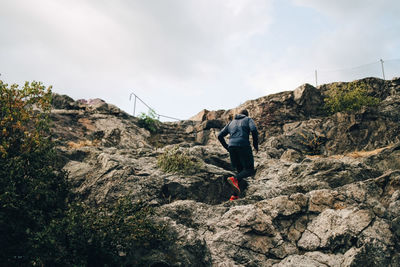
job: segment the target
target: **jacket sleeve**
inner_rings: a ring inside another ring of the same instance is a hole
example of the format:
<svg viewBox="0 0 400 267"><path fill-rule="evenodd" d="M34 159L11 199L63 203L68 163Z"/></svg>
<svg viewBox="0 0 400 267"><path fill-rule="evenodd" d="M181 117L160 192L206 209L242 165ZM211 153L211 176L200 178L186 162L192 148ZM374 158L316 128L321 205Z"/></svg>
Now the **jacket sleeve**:
<svg viewBox="0 0 400 267"><path fill-rule="evenodd" d="M228 144L226 142L224 137L229 133L228 130L228 126L229 124L225 126L221 131L221 132L218 133L218 139L224 148L229 151L228 148Z"/></svg>
<svg viewBox="0 0 400 267"><path fill-rule="evenodd" d="M258 150L258 131L256 126L253 120L253 119L250 118L249 121L249 126L252 136L253 142L253 146L257 152Z"/></svg>

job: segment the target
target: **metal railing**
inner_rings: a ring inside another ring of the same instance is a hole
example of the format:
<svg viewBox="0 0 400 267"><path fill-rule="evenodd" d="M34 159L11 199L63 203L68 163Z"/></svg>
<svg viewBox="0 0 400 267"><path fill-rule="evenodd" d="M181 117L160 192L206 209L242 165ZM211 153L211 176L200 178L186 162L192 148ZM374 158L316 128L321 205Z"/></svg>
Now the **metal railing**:
<svg viewBox="0 0 400 267"><path fill-rule="evenodd" d="M156 115L158 120L161 118L159 117L161 117L178 121L181 121L181 119L176 118L164 115L159 114L152 108L148 105L139 97L134 93L131 93L129 98L130 102L132 98L132 94L134 97L134 103L133 116L135 116L136 110L136 104L138 99L142 104L143 104L151 111Z"/></svg>
<svg viewBox="0 0 400 267"><path fill-rule="evenodd" d="M353 67L344 68L331 70L317 69L314 72L314 78L315 86L318 86L319 84L337 81L343 78L338 78L348 76L348 80L353 80L358 79L362 77L382 77L384 81L387 77L386 69L384 63L388 63L389 77L394 77L398 73L400 64L400 58L390 59L385 60L381 59L376 61ZM321 75L325 78L322 82ZM307 79L311 80L310 77Z"/></svg>

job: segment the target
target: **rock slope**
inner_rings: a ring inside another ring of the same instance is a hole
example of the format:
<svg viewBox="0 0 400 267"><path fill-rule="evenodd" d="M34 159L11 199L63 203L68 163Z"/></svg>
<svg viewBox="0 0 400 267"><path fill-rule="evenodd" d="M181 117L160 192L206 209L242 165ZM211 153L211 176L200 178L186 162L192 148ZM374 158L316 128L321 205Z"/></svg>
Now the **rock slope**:
<svg viewBox="0 0 400 267"><path fill-rule="evenodd" d="M233 110L203 111L187 121L161 124L155 136L138 126L138 119L101 100L75 101L66 96L54 95L53 107L54 136L65 161L65 169L70 172L70 178L82 199L94 205L104 202L111 202L123 195L131 194L155 207L155 220L167 223L173 243L147 252L142 256L152 266L400 266L400 84L400 78L388 81L368 77L359 82L370 84L369 95L379 97L382 101L378 107L364 108L360 111L325 115L321 107L331 84L316 87L306 84L294 90L267 96L247 102ZM240 108L247 108L259 127L261 140L259 153L255 155L257 173L245 181L241 198L233 202L228 201L231 191L225 180L232 172L229 162L229 156L216 139L216 134ZM199 172L193 175L166 174L157 168L157 158L166 148L176 145L204 162Z"/></svg>

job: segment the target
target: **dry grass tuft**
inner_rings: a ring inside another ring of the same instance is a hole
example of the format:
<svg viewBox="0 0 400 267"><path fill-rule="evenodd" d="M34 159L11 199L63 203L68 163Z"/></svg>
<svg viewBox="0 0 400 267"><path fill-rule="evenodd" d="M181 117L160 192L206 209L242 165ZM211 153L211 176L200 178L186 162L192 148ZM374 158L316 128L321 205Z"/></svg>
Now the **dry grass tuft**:
<svg viewBox="0 0 400 267"><path fill-rule="evenodd" d="M357 158L366 157L379 154L379 153L385 149L392 147L393 146L389 146L381 148L380 148L370 151L357 151L351 152L347 154L346 155L346 156L354 158Z"/></svg>
<svg viewBox="0 0 400 267"><path fill-rule="evenodd" d="M344 157L359 158L367 157L378 154L385 149L387 149L393 147L393 145L389 145L389 146L384 147L369 151L355 151L344 154L333 155L328 157L328 158L341 159ZM311 159L315 159L324 157L326 156L320 155L307 155L306 157Z"/></svg>
<svg viewBox="0 0 400 267"><path fill-rule="evenodd" d="M92 121L87 118L81 118L77 121L80 123L88 130L91 131L95 131L96 129L95 125L93 123L93 121Z"/></svg>
<svg viewBox="0 0 400 267"><path fill-rule="evenodd" d="M71 141L67 143L67 144L70 149L75 149L83 147L92 146L97 146L99 145L99 141L97 140L92 141L90 140L82 140L77 143Z"/></svg>

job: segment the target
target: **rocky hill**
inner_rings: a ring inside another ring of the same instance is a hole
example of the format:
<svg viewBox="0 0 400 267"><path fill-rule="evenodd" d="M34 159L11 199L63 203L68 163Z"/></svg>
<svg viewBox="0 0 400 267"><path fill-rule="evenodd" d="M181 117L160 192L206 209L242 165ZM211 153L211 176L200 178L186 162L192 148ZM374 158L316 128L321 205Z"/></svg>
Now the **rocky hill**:
<svg viewBox="0 0 400 267"><path fill-rule="evenodd" d="M101 100L76 101L66 96L54 95L52 117L54 124L54 136L65 161L65 167L76 191L82 199L94 206L103 202L111 202L123 195L130 194L154 207L156 213L154 219L168 224L172 244L142 254L150 266L400 266L400 78L389 81L367 78L356 82L368 83L369 94L382 100L377 107L363 108L356 112L342 112L328 115L321 109L328 91L334 84L323 85L317 88L306 84L294 90L271 95L247 102L233 110L203 111L187 121L160 124L157 133L153 134L138 126L138 119ZM231 192L225 179L232 173L228 154L217 141L216 134L240 108L247 108L260 129L260 151L255 155L256 175L247 179L240 200L228 202ZM204 162L199 172L192 175L171 174L162 172L157 166L157 157L174 144Z"/></svg>

